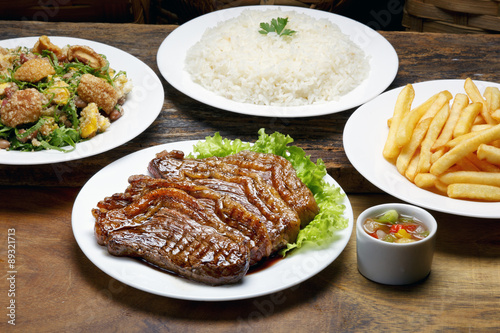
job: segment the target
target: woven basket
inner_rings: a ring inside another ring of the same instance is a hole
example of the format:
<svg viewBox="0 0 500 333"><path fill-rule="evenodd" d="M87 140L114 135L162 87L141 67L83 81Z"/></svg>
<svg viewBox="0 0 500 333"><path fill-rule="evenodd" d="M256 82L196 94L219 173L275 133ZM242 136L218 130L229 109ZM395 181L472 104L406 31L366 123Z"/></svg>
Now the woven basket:
<svg viewBox="0 0 500 333"><path fill-rule="evenodd" d="M50 21L83 22L124 22L147 23L149 12L149 8L150 0L74 0L56 1L24 0L0 1L0 19L7 20Z"/></svg>
<svg viewBox="0 0 500 333"><path fill-rule="evenodd" d="M429 32L462 33L500 33L500 0L406 0L403 17L403 25L408 31Z"/></svg>
<svg viewBox="0 0 500 333"><path fill-rule="evenodd" d="M201 15L218 10L234 7L258 5L280 5L305 7L315 9L334 12L349 0L308 0L304 1L292 0L206 0L153 0L152 4L153 10L157 14L156 23L165 24L181 24L189 20Z"/></svg>

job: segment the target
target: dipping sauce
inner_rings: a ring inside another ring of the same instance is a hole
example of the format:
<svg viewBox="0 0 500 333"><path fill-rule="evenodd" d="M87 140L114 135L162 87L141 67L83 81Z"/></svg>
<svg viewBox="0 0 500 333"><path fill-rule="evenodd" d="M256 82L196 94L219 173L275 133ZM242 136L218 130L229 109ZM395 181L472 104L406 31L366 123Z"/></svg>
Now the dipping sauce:
<svg viewBox="0 0 500 333"><path fill-rule="evenodd" d="M429 235L429 231L423 222L411 216L401 215L395 210L390 210L375 217L366 219L363 224L363 229L371 236L386 242L397 243L408 243L417 241L423 239Z"/></svg>

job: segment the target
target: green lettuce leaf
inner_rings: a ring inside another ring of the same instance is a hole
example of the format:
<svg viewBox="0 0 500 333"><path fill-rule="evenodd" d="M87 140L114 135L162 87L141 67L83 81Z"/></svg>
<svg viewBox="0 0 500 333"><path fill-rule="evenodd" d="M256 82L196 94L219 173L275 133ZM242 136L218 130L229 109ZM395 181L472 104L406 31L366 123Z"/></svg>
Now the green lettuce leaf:
<svg viewBox="0 0 500 333"><path fill-rule="evenodd" d="M188 157L204 158L213 156L222 157L237 153L243 150L250 148L250 143L245 143L238 139L234 140L230 140L226 138L222 138L218 132L212 137L206 137L204 142L200 141L197 144L193 146L193 154L189 154Z"/></svg>
<svg viewBox="0 0 500 333"><path fill-rule="evenodd" d="M288 245L282 252L283 255L292 250L307 245L323 246L336 239L335 231L346 228L349 220L342 216L346 207L342 203L345 195L341 192L339 187L327 183L323 178L327 173L324 162L320 159L314 163L301 147L290 145L294 140L290 136L275 132L269 135L265 133L265 128L258 131L259 139L252 145L239 139L233 140L222 138L218 132L211 137L206 137L205 141L200 141L193 146L193 153L187 157L203 158L214 156L222 157L237 153L243 150L249 150L262 153L270 153L284 157L290 162L296 171L297 175L312 192L320 209L319 213L307 226L300 230L296 242Z"/></svg>

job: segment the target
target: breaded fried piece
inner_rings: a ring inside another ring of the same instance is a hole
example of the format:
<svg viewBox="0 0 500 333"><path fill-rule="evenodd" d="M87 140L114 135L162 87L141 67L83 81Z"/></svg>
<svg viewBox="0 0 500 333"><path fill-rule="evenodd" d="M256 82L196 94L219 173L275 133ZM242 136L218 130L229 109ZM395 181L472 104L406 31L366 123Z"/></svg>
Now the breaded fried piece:
<svg viewBox="0 0 500 333"><path fill-rule="evenodd" d="M62 52L61 48L56 45L54 45L46 35L42 35L36 43L33 48L31 52L41 54L43 50L47 50L53 52L57 57L61 56Z"/></svg>
<svg viewBox="0 0 500 333"><path fill-rule="evenodd" d="M4 70L6 73L7 69L7 68L11 67L12 63L12 57L8 55L9 52L4 48L0 46L0 75Z"/></svg>
<svg viewBox="0 0 500 333"><path fill-rule="evenodd" d="M73 61L77 60L90 66L95 69L99 69L105 66L107 63L105 59L91 48L87 46L76 45L69 47L67 57L69 61Z"/></svg>
<svg viewBox="0 0 500 333"><path fill-rule="evenodd" d="M11 127L15 127L21 124L31 123L36 121L40 118L43 102L43 95L34 88L27 89L16 91L13 95L0 110L1 121L5 125Z"/></svg>
<svg viewBox="0 0 500 333"><path fill-rule="evenodd" d="M55 75L55 70L47 58L34 58L26 62L19 67L14 74L15 79L20 81L33 82L31 83L37 82L50 75Z"/></svg>
<svg viewBox="0 0 500 333"><path fill-rule="evenodd" d="M118 100L118 93L113 86L104 80L93 75L89 74L84 74L81 78L80 82L77 88L77 93L80 98L84 101L88 103L94 103L108 114L112 112Z"/></svg>

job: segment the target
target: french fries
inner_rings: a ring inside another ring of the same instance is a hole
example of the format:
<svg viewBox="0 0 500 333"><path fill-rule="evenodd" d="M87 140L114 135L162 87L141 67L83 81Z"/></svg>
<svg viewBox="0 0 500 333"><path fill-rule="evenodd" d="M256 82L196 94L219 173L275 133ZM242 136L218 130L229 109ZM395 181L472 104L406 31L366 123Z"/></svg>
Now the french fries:
<svg viewBox="0 0 500 333"><path fill-rule="evenodd" d="M392 118L388 121L389 133L384 148L383 156L397 168L398 172L419 187L457 199L484 201L500 201L500 90L496 87L487 87L482 94L472 79L467 78L464 83L464 93L458 93L454 96L446 90L437 93L418 106L412 106L415 92L411 85L405 86L398 97Z"/></svg>
<svg viewBox="0 0 500 333"><path fill-rule="evenodd" d="M411 106L414 96L414 88L409 84L403 88L397 99L393 117L391 118L388 139L386 142L384 149L383 154L386 159L393 159L397 157L400 151L400 147L396 143L396 138L397 130L402 119L410 110Z"/></svg>
<svg viewBox="0 0 500 333"><path fill-rule="evenodd" d="M468 96L460 93L455 96L450 112L450 114L443 129L435 143L432 148L433 151L439 150L441 148L449 141L453 138L454 129L463 110L468 106L469 102Z"/></svg>
<svg viewBox="0 0 500 333"><path fill-rule="evenodd" d="M472 103L467 106L461 113L453 131L453 137L458 137L462 135L470 132L476 118L482 110L483 104L481 103ZM480 124L475 126L481 126Z"/></svg>
<svg viewBox="0 0 500 333"><path fill-rule="evenodd" d="M478 148L477 153L477 157L482 160L485 160L493 164L500 166L500 148L496 147L492 145L481 144Z"/></svg>

